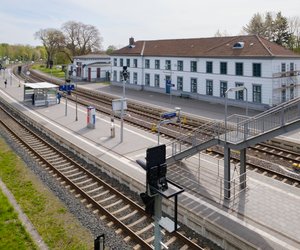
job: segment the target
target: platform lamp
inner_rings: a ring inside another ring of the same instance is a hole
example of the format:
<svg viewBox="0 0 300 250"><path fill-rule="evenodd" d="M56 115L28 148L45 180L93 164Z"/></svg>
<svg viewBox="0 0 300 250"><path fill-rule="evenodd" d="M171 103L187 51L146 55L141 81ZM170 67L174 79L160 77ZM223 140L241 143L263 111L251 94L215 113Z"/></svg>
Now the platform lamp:
<svg viewBox="0 0 300 250"><path fill-rule="evenodd" d="M76 86L76 114L75 121L78 121L78 101L77 86L77 81L75 82ZM72 75L73 81L74 83L73 73L72 71ZM76 71L76 69L73 70ZM76 66L77 68L77 65Z"/></svg>
<svg viewBox="0 0 300 250"><path fill-rule="evenodd" d="M123 75L123 94L121 110L121 142L123 142L123 129L124 117L123 119L124 114L124 110L125 94L125 84L128 78L128 75L127 66L123 66L122 77Z"/></svg>
<svg viewBox="0 0 300 250"><path fill-rule="evenodd" d="M73 82L75 82L76 89L75 104L75 111L76 109L75 116L75 121L78 121L78 102L77 87L77 81L74 81L74 72L77 72L77 67L78 67L76 64L76 68L73 69L72 67L70 71L69 69L69 76L72 81L73 79Z"/></svg>

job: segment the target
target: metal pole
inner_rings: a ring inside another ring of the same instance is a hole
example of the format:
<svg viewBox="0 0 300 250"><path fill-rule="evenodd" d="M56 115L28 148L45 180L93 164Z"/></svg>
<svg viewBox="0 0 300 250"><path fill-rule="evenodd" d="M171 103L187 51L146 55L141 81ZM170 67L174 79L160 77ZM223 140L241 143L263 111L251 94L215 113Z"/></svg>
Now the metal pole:
<svg viewBox="0 0 300 250"><path fill-rule="evenodd" d="M67 116L67 99L68 101L67 96L67 90L65 93L66 99L65 112L65 116Z"/></svg>
<svg viewBox="0 0 300 250"><path fill-rule="evenodd" d="M123 99L121 105L121 133L120 138L121 136L121 142L123 142L123 128L124 118L123 120L124 112L124 108L125 92L125 79L123 79Z"/></svg>
<svg viewBox="0 0 300 250"><path fill-rule="evenodd" d="M75 121L78 121L78 108L77 95L77 81L76 84L76 114Z"/></svg>
<svg viewBox="0 0 300 250"><path fill-rule="evenodd" d="M226 91L225 93L225 145L227 142L227 97L228 93Z"/></svg>
<svg viewBox="0 0 300 250"><path fill-rule="evenodd" d="M160 145L160 139L159 141L160 137L160 130L159 132L160 126L160 122L157 127L158 135L158 145Z"/></svg>
<svg viewBox="0 0 300 250"><path fill-rule="evenodd" d="M178 202L178 195L175 195L175 206L174 211L175 217L174 215L175 219L174 217L175 223L174 228L175 226L174 230L177 231L177 226L178 228L177 224L178 226L177 220L178 220L177 216L178 218L178 211L176 210L178 210L177 206Z"/></svg>
<svg viewBox="0 0 300 250"><path fill-rule="evenodd" d="M248 92L246 87L245 86L246 94L246 116L248 116Z"/></svg>
<svg viewBox="0 0 300 250"><path fill-rule="evenodd" d="M161 248L161 232L159 222L161 218L162 211L161 210L162 197L158 194L155 197L155 226L154 233L154 249L156 250L160 250Z"/></svg>

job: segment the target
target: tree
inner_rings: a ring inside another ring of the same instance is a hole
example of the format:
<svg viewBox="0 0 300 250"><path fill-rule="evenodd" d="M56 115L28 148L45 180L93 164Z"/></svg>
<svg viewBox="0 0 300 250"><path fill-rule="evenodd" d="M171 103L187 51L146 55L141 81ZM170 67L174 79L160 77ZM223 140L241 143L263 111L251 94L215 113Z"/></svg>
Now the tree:
<svg viewBox="0 0 300 250"><path fill-rule="evenodd" d="M274 26L272 36L272 41L280 45L288 47L289 44L291 39L291 34L289 31L288 23L287 18L283 17L281 13L282 12L278 12L274 21Z"/></svg>
<svg viewBox="0 0 300 250"><path fill-rule="evenodd" d="M254 15L250 21L247 25L243 27L243 30L247 32L249 34L253 34L261 36L265 38L270 41L274 42L280 45L288 47L291 40L291 34L289 30L288 22L286 17L282 16L281 12L276 13L276 18L274 19L271 12L267 12L265 16L259 13L254 14Z"/></svg>
<svg viewBox="0 0 300 250"><path fill-rule="evenodd" d="M290 48L294 49L298 49L299 52L300 48L300 18L298 17L291 17L293 18L289 18L288 23L289 21L289 31L292 35L290 42Z"/></svg>
<svg viewBox="0 0 300 250"><path fill-rule="evenodd" d="M102 41L99 30L94 26L81 23L81 22L70 21L63 24L62 29L63 33L65 37L65 53L67 54L71 61L74 56L83 55L100 50Z"/></svg>
<svg viewBox="0 0 300 250"><path fill-rule="evenodd" d="M10 61L16 61L14 62L25 61L35 61L46 58L46 55L44 47L42 46L33 47L28 45L19 45L0 44L0 58L9 58Z"/></svg>
<svg viewBox="0 0 300 250"><path fill-rule="evenodd" d="M106 54L110 55L110 54L116 50L117 50L117 47L113 45L109 45L106 51Z"/></svg>
<svg viewBox="0 0 300 250"><path fill-rule="evenodd" d="M223 37L230 36L230 34L225 30L222 31L222 32L218 29L214 36L217 37Z"/></svg>
<svg viewBox="0 0 300 250"><path fill-rule="evenodd" d="M56 29L50 28L46 29L42 29L35 33L35 37L41 40L46 51L47 55L47 68L52 67L53 58L56 53L62 48L64 43L65 43L65 38L62 32Z"/></svg>
<svg viewBox="0 0 300 250"><path fill-rule="evenodd" d="M244 31L248 34L256 35L265 36L265 25L264 18L260 13L256 13L251 19L249 23L245 26L243 28Z"/></svg>
<svg viewBox="0 0 300 250"><path fill-rule="evenodd" d="M264 26L264 35L263 35L266 39L270 41L272 40L272 36L274 29L274 22L271 12L267 12L265 17Z"/></svg>

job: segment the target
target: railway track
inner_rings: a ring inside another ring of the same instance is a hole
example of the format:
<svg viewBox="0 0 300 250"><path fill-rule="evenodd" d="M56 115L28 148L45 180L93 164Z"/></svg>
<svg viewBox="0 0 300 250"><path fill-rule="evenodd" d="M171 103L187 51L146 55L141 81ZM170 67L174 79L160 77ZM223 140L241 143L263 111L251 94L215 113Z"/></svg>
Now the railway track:
<svg viewBox="0 0 300 250"><path fill-rule="evenodd" d="M101 218L106 220L108 225L114 225L117 233L122 234L125 242L130 242L134 247L134 249L152 249L152 245L154 240L154 226L153 219L146 214L143 208L97 176L93 174L67 155L57 150L56 148L30 128L29 123L23 121L12 111L5 107L1 104L0 114L1 118L1 125L11 136L17 143L22 145L31 156L44 168L77 198L89 208L93 213L98 214ZM170 249L204 249L198 244L197 239L191 240L187 239L181 232L175 232L171 234L162 229L162 241L164 245Z"/></svg>
<svg viewBox="0 0 300 250"><path fill-rule="evenodd" d="M300 154L286 149L275 147L266 143L261 143L247 149L247 166L251 169L265 174L279 180L283 180L288 183L293 183L291 185L300 186L296 184L300 178L299 173L293 171L292 164L300 164ZM161 121L160 114L167 111L162 109L146 106L138 102L130 102L129 100L127 114L124 118L124 120L132 125L157 133L156 124ZM78 96L77 101L84 105L93 105L98 111L111 116L113 115L111 106L112 100L116 98L115 96L104 94L89 90L80 89L73 94ZM184 118L185 122L181 124L173 123L164 125L160 127L160 134L162 134L166 137L172 139L185 135L193 133L198 128L204 124L208 123L208 121L188 116ZM223 157L222 149L219 147L213 147L209 149L209 154L214 154ZM32 81L43 81L45 80L44 76L38 75L33 71L30 75ZM201 131L202 135L199 135L200 139L211 136L212 131L206 130L208 131ZM284 167L288 171L275 167L265 163L268 161ZM238 162L238 157L236 153L236 156L232 156L233 161ZM53 81L57 84L64 82L62 81ZM75 100L75 96L70 96L71 99ZM28 78L29 76L23 73L23 76ZM48 78L47 81L52 80ZM259 160L264 159L265 161Z"/></svg>

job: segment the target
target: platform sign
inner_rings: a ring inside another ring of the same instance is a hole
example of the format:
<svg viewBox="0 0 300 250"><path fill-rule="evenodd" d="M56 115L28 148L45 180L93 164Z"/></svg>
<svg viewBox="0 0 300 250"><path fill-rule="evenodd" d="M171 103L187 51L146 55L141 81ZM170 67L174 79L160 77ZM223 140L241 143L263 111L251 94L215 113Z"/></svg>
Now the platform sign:
<svg viewBox="0 0 300 250"><path fill-rule="evenodd" d="M75 88L74 84L69 84L71 85L60 85L59 88L60 91L71 91L75 90Z"/></svg>
<svg viewBox="0 0 300 250"><path fill-rule="evenodd" d="M171 119L177 116L176 112L167 112L162 114L161 113L161 118L166 119Z"/></svg>
<svg viewBox="0 0 300 250"><path fill-rule="evenodd" d="M122 109L122 102L123 104L123 110L127 110L127 99L125 98L123 99L118 99L112 100L112 108L114 112L121 111Z"/></svg>

